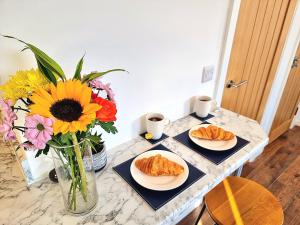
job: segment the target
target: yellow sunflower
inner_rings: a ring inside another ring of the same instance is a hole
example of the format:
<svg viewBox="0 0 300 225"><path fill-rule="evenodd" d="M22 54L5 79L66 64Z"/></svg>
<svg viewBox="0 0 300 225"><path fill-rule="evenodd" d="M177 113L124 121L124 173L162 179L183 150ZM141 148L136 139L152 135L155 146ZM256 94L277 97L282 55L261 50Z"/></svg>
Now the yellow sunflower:
<svg viewBox="0 0 300 225"><path fill-rule="evenodd" d="M64 82L60 81L57 84L57 86L51 85L50 90L50 94L45 90L41 88L36 91L29 99L34 103L29 106L32 114L38 114L45 117L54 119L54 123L53 128L54 134L81 131L86 131L87 127L96 117L96 112L102 107L95 103L90 103L92 90L86 84L82 84L80 80L69 80Z"/></svg>

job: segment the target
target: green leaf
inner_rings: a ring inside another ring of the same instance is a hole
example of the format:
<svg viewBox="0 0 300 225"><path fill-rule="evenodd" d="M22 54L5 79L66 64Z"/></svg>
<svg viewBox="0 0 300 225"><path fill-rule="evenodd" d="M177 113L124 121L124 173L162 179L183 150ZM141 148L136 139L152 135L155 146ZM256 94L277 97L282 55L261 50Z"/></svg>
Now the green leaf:
<svg viewBox="0 0 300 225"><path fill-rule="evenodd" d="M83 62L83 60L84 56L83 56L78 63L76 67L76 69L73 79L81 80L81 73Z"/></svg>
<svg viewBox="0 0 300 225"><path fill-rule="evenodd" d="M114 122L99 122L100 126L108 133L110 133L114 134L118 132L117 128L114 126Z"/></svg>
<svg viewBox="0 0 300 225"><path fill-rule="evenodd" d="M35 157L36 158L40 156L43 152L43 150L41 149L39 149L36 154Z"/></svg>
<svg viewBox="0 0 300 225"><path fill-rule="evenodd" d="M51 146L47 145L46 146L43 150L43 154L46 155L48 154L50 147Z"/></svg>
<svg viewBox="0 0 300 225"><path fill-rule="evenodd" d="M101 136L97 135L92 135L88 136L85 138L96 144L99 144L101 141Z"/></svg>
<svg viewBox="0 0 300 225"><path fill-rule="evenodd" d="M54 141L50 140L46 143L50 146L60 146L60 144Z"/></svg>
<svg viewBox="0 0 300 225"><path fill-rule="evenodd" d="M26 47L28 46L24 47L21 51L22 52L30 48Z"/></svg>
<svg viewBox="0 0 300 225"><path fill-rule="evenodd" d="M122 69L111 69L113 70L109 70L104 72L93 72L84 76L83 75L82 83L88 82L104 75L108 73L119 71L123 72L127 72L126 70Z"/></svg>
<svg viewBox="0 0 300 225"><path fill-rule="evenodd" d="M27 46L27 48L24 48L22 51L27 49L28 48L34 53L36 60L40 62L42 65L53 73L57 74L62 80L65 80L66 78L62 69L61 68L54 60L41 50L33 45L25 42L19 39L12 36L4 35L3 36L7 38L11 38L19 41Z"/></svg>
<svg viewBox="0 0 300 225"><path fill-rule="evenodd" d="M1 35L4 37L13 39L18 40L18 41L23 43L26 44L25 42L19 39L9 35Z"/></svg>
<svg viewBox="0 0 300 225"><path fill-rule="evenodd" d="M54 73L58 75L62 80L66 80L64 73L59 65L52 59L42 51L34 46L30 44L27 44L32 52L34 53L36 59L48 69L52 71Z"/></svg>
<svg viewBox="0 0 300 225"><path fill-rule="evenodd" d="M52 70L49 70L46 68L37 60L37 63L38 67L41 72L42 73L43 73L46 78L47 79L55 85L57 84L57 82L55 76L51 71Z"/></svg>
<svg viewBox="0 0 300 225"><path fill-rule="evenodd" d="M51 147L47 144L45 148L43 149L39 149L36 154L35 157L35 158L39 157L42 153L46 155L48 154L50 148Z"/></svg>
<svg viewBox="0 0 300 225"><path fill-rule="evenodd" d="M71 145L72 138L70 134L68 133L61 135L61 138L60 139L62 143L69 145Z"/></svg>
<svg viewBox="0 0 300 225"><path fill-rule="evenodd" d="M95 151L96 153L96 149L94 144L88 139L86 139L86 141L92 149L94 153Z"/></svg>

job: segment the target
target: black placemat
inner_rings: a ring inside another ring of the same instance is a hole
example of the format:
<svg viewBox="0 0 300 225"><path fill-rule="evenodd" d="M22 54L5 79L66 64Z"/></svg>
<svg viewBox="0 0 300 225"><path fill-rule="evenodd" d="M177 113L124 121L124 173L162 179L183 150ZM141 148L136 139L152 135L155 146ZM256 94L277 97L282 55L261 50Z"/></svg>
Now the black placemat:
<svg viewBox="0 0 300 225"><path fill-rule="evenodd" d="M207 115L209 116L203 117L196 116L198 115L194 112L190 114L192 116L197 119L202 120L200 121L205 121L209 119L214 117L214 115L210 114Z"/></svg>
<svg viewBox="0 0 300 225"><path fill-rule="evenodd" d="M163 133L161 138L156 140L152 139L146 139L145 136L145 134L148 132L145 132L139 135L149 142L152 144L156 144L165 139L169 137L169 136L164 133Z"/></svg>
<svg viewBox="0 0 300 225"><path fill-rule="evenodd" d="M166 191L155 191L145 188L141 186L136 182L134 180L131 175L130 170L130 166L135 157L134 157L112 168L139 194L154 210L157 210L175 197L189 187L194 183L205 175L202 171L198 169L188 162L187 163L189 170L189 174L188 178L184 184L177 188L172 190ZM170 151L171 150L160 144L148 150L154 150L154 149Z"/></svg>
<svg viewBox="0 0 300 225"><path fill-rule="evenodd" d="M197 145L190 139L188 134L189 130L186 131L174 137L173 138L186 146L192 150L193 150L209 160L214 163L218 165L224 161L235 153L241 149L249 143L249 141L237 136L237 142L236 146L235 146L229 150L223 151L212 151L204 148ZM204 122L207 123L209 122Z"/></svg>

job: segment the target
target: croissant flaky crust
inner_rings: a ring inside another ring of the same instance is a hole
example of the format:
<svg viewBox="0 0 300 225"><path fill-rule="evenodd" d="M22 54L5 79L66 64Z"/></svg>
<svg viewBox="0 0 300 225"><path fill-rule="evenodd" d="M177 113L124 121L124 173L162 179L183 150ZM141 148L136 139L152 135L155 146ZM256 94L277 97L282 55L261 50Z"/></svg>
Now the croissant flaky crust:
<svg viewBox="0 0 300 225"><path fill-rule="evenodd" d="M219 127L212 125L207 126L209 127L201 127L196 130L193 130L191 133L192 136L200 139L213 140L221 140L225 141L232 140L235 136L232 132L228 131L225 130Z"/></svg>
<svg viewBox="0 0 300 225"><path fill-rule="evenodd" d="M184 172L184 167L175 162L172 161L158 154L155 155L147 158L146 157L135 161L135 164L137 168L146 174L152 176L177 176Z"/></svg>

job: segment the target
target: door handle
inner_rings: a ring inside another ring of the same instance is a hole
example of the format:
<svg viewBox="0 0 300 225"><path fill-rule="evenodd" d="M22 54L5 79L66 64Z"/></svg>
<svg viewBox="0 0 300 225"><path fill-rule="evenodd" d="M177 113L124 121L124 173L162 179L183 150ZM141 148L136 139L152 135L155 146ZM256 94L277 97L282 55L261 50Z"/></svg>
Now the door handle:
<svg viewBox="0 0 300 225"><path fill-rule="evenodd" d="M300 57L295 57L292 64L291 68L294 68L298 66L299 58Z"/></svg>
<svg viewBox="0 0 300 225"><path fill-rule="evenodd" d="M237 85L233 80L229 80L226 84L226 88L237 88L249 82L247 81L249 80L246 80L240 81Z"/></svg>

